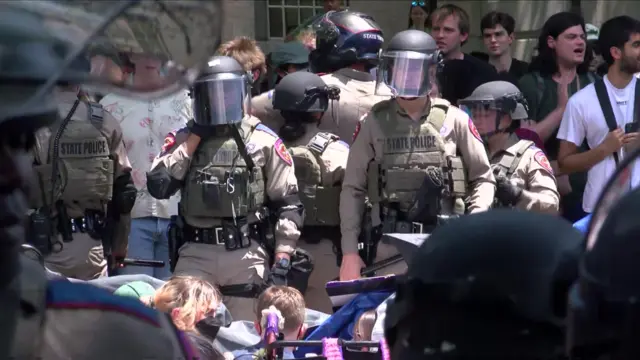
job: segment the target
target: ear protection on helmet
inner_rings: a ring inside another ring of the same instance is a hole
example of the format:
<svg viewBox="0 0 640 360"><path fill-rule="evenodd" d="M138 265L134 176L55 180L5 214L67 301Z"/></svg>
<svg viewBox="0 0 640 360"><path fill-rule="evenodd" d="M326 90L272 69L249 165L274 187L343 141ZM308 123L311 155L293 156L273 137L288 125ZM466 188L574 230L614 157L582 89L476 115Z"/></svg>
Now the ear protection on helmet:
<svg viewBox="0 0 640 360"><path fill-rule="evenodd" d="M338 27L332 22L328 19L328 15L332 13L332 10L326 14L322 20L316 27L316 49L324 53L328 53L332 51L336 48L336 44L340 34Z"/></svg>
<svg viewBox="0 0 640 360"><path fill-rule="evenodd" d="M339 49L337 42L341 36L339 28L327 17L335 11L330 11L325 16L321 22L316 27L316 49L310 53L310 63L315 63L317 67L318 63L324 63L327 68L328 72L330 72L357 62L358 58L356 49L352 48Z"/></svg>

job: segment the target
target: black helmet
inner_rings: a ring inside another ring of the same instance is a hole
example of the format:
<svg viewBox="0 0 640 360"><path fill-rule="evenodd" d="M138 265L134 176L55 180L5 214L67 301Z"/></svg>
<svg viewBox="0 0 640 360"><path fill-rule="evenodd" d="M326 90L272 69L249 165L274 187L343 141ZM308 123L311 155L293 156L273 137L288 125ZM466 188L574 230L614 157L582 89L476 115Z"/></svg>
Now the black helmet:
<svg viewBox="0 0 640 360"><path fill-rule="evenodd" d="M363 13L345 10L327 12L321 22L315 26L316 34L316 49L310 53L310 70L316 73L329 73L352 65L358 62L368 62L372 68L376 64L379 52L384 41L382 29L372 17Z"/></svg>
<svg viewBox="0 0 640 360"><path fill-rule="evenodd" d="M286 142L294 141L302 137L306 132L306 124L319 122L323 114L329 107L329 100L339 100L340 89L333 86L327 86L323 80L317 75L306 71L299 71L285 76L276 86L273 92L273 108L280 111L282 116L285 120L285 124L280 128L279 133L280 137Z"/></svg>
<svg viewBox="0 0 640 360"><path fill-rule="evenodd" d="M631 189L634 179L633 168L637 165L640 149L636 149L631 155L624 157L616 171L603 190L592 215L587 236L586 252L580 266L580 276L571 290L569 298L567 344L567 350L572 359L602 359L615 360L640 358L640 349L637 343L639 333L637 328L640 323L640 286L638 282L640 245L637 240L640 229L638 219L640 204L640 188Z"/></svg>
<svg viewBox="0 0 640 360"><path fill-rule="evenodd" d="M284 111L307 112L325 112L329 106L329 100L339 100L340 89L332 86L327 86L323 80L318 75L304 71L287 74L275 87L272 100L274 109Z"/></svg>
<svg viewBox="0 0 640 360"><path fill-rule="evenodd" d="M250 97L250 86L251 78L238 61L231 57L225 56L214 56L207 64L193 86L191 93L193 98L194 120L197 124L211 126L239 123L249 111Z"/></svg>
<svg viewBox="0 0 640 360"><path fill-rule="evenodd" d="M385 336L390 346L392 359L549 359L555 354L562 354L564 337L562 326L566 308L566 295L571 284L577 277L579 259L583 249L583 237L568 222L555 216L536 213L497 209L485 213L469 215L452 221L436 229L421 246L410 262L405 282L399 286L394 302L388 306L385 325Z"/></svg>
<svg viewBox="0 0 640 360"><path fill-rule="evenodd" d="M398 33L390 40L389 44L381 55L377 73L376 93L382 95L380 84L387 85L395 96L404 97L423 97L428 95L434 82L438 64L441 59L435 40L428 34L423 31L415 30L406 30Z"/></svg>
<svg viewBox="0 0 640 360"><path fill-rule="evenodd" d="M484 137L488 137L497 133L506 131L514 128L516 123L504 129L500 129L500 124L503 114L508 114L512 120L524 120L528 119L528 106L525 98L517 86L507 81L490 81L479 86L466 98L458 101L459 107L466 112L473 119L479 118L476 112L481 111L492 110L496 111L495 122L494 128L490 130L485 130L485 127L476 125L480 131L480 135Z"/></svg>

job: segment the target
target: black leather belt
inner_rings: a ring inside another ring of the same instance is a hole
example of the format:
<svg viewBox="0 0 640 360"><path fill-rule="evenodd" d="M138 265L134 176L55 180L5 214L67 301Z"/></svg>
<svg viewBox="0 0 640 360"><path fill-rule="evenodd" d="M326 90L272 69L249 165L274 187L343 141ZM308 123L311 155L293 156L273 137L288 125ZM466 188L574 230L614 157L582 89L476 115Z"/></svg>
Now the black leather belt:
<svg viewBox="0 0 640 360"><path fill-rule="evenodd" d="M225 240L223 231L223 227L205 228L197 228L188 226L184 228L184 233L183 235L186 242L200 243L204 244L215 245L225 245Z"/></svg>
<svg viewBox="0 0 640 360"><path fill-rule="evenodd" d="M426 233L427 227L422 223L418 222L414 222L398 221L395 226L396 233L406 233L421 234Z"/></svg>

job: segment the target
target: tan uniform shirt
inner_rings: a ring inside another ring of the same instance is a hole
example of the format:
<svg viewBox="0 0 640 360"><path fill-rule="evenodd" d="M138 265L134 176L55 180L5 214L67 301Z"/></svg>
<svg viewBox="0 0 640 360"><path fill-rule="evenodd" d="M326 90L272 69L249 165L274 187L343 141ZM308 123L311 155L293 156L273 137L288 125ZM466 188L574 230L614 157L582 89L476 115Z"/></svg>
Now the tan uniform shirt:
<svg viewBox="0 0 640 360"><path fill-rule="evenodd" d="M350 150L340 201L340 210L342 241L342 249L345 254L357 252L357 239L361 229L361 222L364 210L364 200L367 193L367 176L368 166L371 161L381 161L385 137L374 114L370 113L361 120L360 129ZM460 154L466 166L469 185L469 203L468 212L473 213L488 210L492 204L495 193L495 182L483 143L468 115L456 107L450 106L440 132L445 144L446 155L453 156ZM395 101L391 99L392 103L386 111L392 111L395 118L398 122L414 122ZM431 108L427 108L422 117L420 123L427 119ZM437 99L431 99L443 104L449 104L445 100ZM380 220L373 218L375 224Z"/></svg>
<svg viewBox="0 0 640 360"><path fill-rule="evenodd" d="M297 182L291 157L284 145L274 147L280 138L261 123L252 133L246 144L247 151L253 160L256 166L262 168L266 181L266 187L265 191L269 200L277 202L290 195L296 194L298 190ZM189 131L179 131L176 136L174 144L157 157L153 162L151 170L161 167L165 167L174 179L183 180L189 171L191 158L187 153L185 141L189 135ZM300 233L297 227L292 221L285 219L279 219L275 226L276 252L292 252L296 246ZM216 226L211 219L193 218L185 217L185 221L195 227L207 228Z"/></svg>
<svg viewBox="0 0 640 360"><path fill-rule="evenodd" d="M123 141L123 133L118 121L110 114L106 110L103 113L103 121L100 122L101 128L98 129L107 140L109 144L110 154L116 157L118 161L115 165L115 174L114 178L118 178L126 173L131 172L131 165L127 156ZM36 162L40 164L47 164L50 158L49 155L50 142L53 141L57 127L40 129L36 134L39 150L34 154ZM116 235L113 251L116 254L125 255L127 250L130 225L130 214L120 216L121 221L117 224ZM75 92L61 91L56 91L56 98L58 105L60 118L64 119L72 108L77 96ZM67 206L68 215L72 218L84 216L86 204L78 204L70 203L65 205ZM72 118L72 121L76 119L84 121L88 121L88 109L86 103L80 102ZM67 189L64 191L72 191L72 189ZM97 126L99 122L93 122Z"/></svg>
<svg viewBox="0 0 640 360"><path fill-rule="evenodd" d="M330 102L329 107L322 118L319 128L322 131L335 134L348 144L351 144L356 125L361 117L368 112L376 103L390 98L391 94L389 89L384 90L389 96L375 95L375 78L369 73L346 68L333 73L320 76L327 85L335 86L340 89L340 100ZM277 131L285 123L279 111L273 109L272 100L273 90L256 96L252 100L252 113L269 127Z"/></svg>
<svg viewBox="0 0 640 360"><path fill-rule="evenodd" d="M523 189L522 197L516 205L516 208L524 210L530 210L548 213L557 213L559 206L559 195L553 171L547 158L543 151L532 145L524 153L515 171L511 177L510 181L516 185ZM504 156L515 156L521 145L521 141L515 134L511 134L507 141L503 150L499 151L492 156L490 161L492 165L500 163Z"/></svg>
<svg viewBox="0 0 640 360"><path fill-rule="evenodd" d="M320 159L323 163L325 172L323 172L323 186L328 186L336 184L341 184L343 181L348 157L349 151L349 145L341 139L339 141L330 143L320 157ZM307 146L309 143L317 133L321 132L315 124L308 124L306 133L301 138L287 144L288 147Z"/></svg>

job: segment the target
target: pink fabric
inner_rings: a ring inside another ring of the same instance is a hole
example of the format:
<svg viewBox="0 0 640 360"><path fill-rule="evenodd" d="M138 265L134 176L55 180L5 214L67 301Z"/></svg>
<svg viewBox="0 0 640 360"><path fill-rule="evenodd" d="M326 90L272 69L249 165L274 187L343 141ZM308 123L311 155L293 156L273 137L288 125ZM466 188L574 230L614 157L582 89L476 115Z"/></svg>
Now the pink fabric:
<svg viewBox="0 0 640 360"><path fill-rule="evenodd" d="M380 348L382 360L390 360L390 353L388 345L385 338L382 338L380 342Z"/></svg>
<svg viewBox="0 0 640 360"><path fill-rule="evenodd" d="M343 356L342 349L341 345L339 343L339 339L333 338L325 338L321 341L323 341L323 356L328 360L343 360Z"/></svg>
<svg viewBox="0 0 640 360"><path fill-rule="evenodd" d="M537 147L542 150L545 151L544 147L544 143L537 133L534 131L530 129L521 128L517 128L514 133L522 140L529 140L534 142L536 146Z"/></svg>

